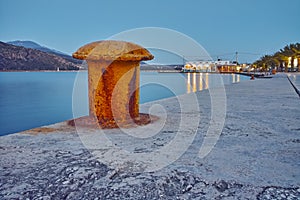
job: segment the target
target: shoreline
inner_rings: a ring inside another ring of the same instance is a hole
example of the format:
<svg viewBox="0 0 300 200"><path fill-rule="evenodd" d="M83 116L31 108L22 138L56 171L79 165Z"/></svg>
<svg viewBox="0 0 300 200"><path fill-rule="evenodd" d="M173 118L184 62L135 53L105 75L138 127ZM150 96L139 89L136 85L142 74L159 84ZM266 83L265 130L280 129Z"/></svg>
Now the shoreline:
<svg viewBox="0 0 300 200"><path fill-rule="evenodd" d="M144 72L149 72L168 73L200 73L219 74L237 74L246 76L250 76L253 74L260 77L256 77L259 78L260 78L263 73L264 75L264 72L257 73L253 73L241 72L243 73L237 72L199 72L182 72L179 70L160 70L162 69L156 70L148 70L142 69L139 71ZM86 72L89 70L85 69L83 70L62 70L58 71L54 70L10 70L0 71L0 73L2 72L6 73L4 72ZM297 75L300 74L300 72L276 72L276 74L293 74ZM273 76L275 75L270 75Z"/></svg>
<svg viewBox="0 0 300 200"><path fill-rule="evenodd" d="M27 129L19 129L18 132L20 132L36 128L40 127L38 126L34 126ZM148 71L142 71L142 72L146 73L150 72L149 73L153 72L162 73L166 73L164 72L154 71L150 71L146 70ZM158 100L165 100L169 98L174 98L174 96L169 96L171 97L166 97L162 99L155 99ZM11 133L7 133L0 135L0 137L6 135L12 134L16 132L9 132ZM40 124L40 126L45 126L53 124L51 123L47 124ZM229 85L239 83L237 82L233 83L229 83ZM53 123L59 123L59 121L53 121ZM206 90L209 88L205 88L205 87L201 90ZM55 71L46 71L49 72L57 72ZM169 72L165 72L169 74L170 73L174 73L167 71ZM207 73L210 74L217 74L215 73ZM226 74L221 74L218 75L226 75ZM84 71L85 74L88 71ZM176 73L178 72L173 72ZM228 84L223 84L226 85ZM68 70L67 72L69 72ZM23 73L22 71L21 73ZM229 75L228 73L227 76L228 75ZM192 92L191 90L190 92ZM182 95L181 93L180 95ZM155 101L154 99L153 101Z"/></svg>
<svg viewBox="0 0 300 200"><path fill-rule="evenodd" d="M6 70L4 71L0 71L1 72L75 72L88 71L86 70L62 70L58 71L54 70Z"/></svg>
<svg viewBox="0 0 300 200"><path fill-rule="evenodd" d="M297 120L300 116L300 103L297 95L284 74L280 74L271 79L258 79L225 86L227 101L225 123L218 141L210 153L202 159L197 156L200 146L203 142L211 120L210 91L206 90L196 93L200 110L200 122L193 142L180 158L161 169L153 172L144 172L134 173L129 167L136 167L129 158L120 156L117 150L110 149L113 156L119 155L120 160L110 160L111 164L95 157L96 149L88 149L86 145L97 140L84 140L85 136L96 134L96 130L76 130L67 126L64 122L1 137L0 144L1 162L0 175L0 197L4 199L41 197L54 198L66 197L70 199L97 198L115 199L126 198L131 199L144 198L148 199L171 198L180 198L191 199L198 198L211 199L215 198L252 199L268 199L272 197L300 198L300 169L298 159L300 138ZM125 137L119 129L111 129L106 131L106 135L118 146L124 148L138 156L166 146L177 133L181 114L192 120L198 112L194 111L180 112L178 105L178 97L160 100L142 105L142 112L147 111L152 105L161 104L169 115L163 129L158 134L150 138ZM183 104L189 105L190 93L180 96L183 100ZM156 127L158 123L153 123L149 128ZM188 128L185 134L191 134Z"/></svg>

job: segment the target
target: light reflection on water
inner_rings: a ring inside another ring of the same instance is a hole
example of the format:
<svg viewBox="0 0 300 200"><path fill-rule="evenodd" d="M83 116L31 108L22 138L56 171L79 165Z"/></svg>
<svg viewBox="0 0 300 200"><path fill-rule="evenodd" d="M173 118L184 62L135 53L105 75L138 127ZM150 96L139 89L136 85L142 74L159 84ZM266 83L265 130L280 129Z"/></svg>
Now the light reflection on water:
<svg viewBox="0 0 300 200"><path fill-rule="evenodd" d="M0 75L0 135L4 135L32 128L55 123L73 118L74 111L72 108L72 97L74 94L74 83L77 77L79 77L78 83L79 87L79 91L75 96L78 100L81 109L76 113L75 117L83 116L88 114L87 81L87 72L1 72ZM199 91L220 85L221 84L220 77L221 75L224 84L228 84L238 82L241 80L248 80L248 77L241 77L234 75L222 75L202 73L187 73L189 74L176 73L141 72L140 103L144 103L187 93Z"/></svg>
<svg viewBox="0 0 300 200"><path fill-rule="evenodd" d="M237 74L226 74L228 75L222 74L224 75L205 73L186 73L186 93L201 91L204 89L208 89L211 87L218 87L222 85L222 83L221 79L223 80L224 84L237 83L241 81L241 75ZM242 75L242 80L247 80L247 77L243 76Z"/></svg>

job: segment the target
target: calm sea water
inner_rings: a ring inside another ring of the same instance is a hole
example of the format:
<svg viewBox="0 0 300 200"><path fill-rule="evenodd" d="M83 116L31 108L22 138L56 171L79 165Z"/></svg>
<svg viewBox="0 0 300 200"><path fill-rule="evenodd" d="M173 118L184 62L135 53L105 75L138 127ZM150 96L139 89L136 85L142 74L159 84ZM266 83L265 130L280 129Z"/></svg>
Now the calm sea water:
<svg viewBox="0 0 300 200"><path fill-rule="evenodd" d="M4 135L32 128L55 123L76 117L83 116L88 114L87 86L87 72L0 72L0 135ZM221 85L220 75L214 74L194 74L168 73L146 72L141 72L140 102L143 103L186 93L194 92L212 87L216 87ZM249 79L250 78L238 75L221 75L224 84L229 84ZM74 108L72 110L72 103Z"/></svg>

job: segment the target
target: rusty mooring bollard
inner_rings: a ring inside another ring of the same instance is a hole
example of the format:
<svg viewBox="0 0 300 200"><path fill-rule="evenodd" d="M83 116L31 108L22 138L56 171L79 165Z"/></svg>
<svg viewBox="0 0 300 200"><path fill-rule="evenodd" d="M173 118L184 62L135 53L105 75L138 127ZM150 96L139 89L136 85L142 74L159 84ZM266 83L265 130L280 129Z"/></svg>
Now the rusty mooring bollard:
<svg viewBox="0 0 300 200"><path fill-rule="evenodd" d="M88 65L89 114L91 118L96 118L100 126L106 128L118 127L119 125L128 121L140 121L139 106L139 86L140 70L139 65L141 60L149 60L153 59L153 55L147 50L136 44L123 41L98 41L86 45L78 49L73 55L74 58L86 60Z"/></svg>

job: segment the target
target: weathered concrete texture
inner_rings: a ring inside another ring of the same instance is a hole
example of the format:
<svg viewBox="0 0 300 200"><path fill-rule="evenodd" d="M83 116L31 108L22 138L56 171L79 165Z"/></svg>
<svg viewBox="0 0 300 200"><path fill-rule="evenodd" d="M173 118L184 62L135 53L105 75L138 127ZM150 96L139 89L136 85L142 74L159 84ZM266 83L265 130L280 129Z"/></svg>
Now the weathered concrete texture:
<svg viewBox="0 0 300 200"><path fill-rule="evenodd" d="M83 129L76 130L62 123L1 137L0 144L0 199L171 199L300 199L300 99L284 75L276 75L273 79L244 82L226 87L227 103L227 110L225 124L219 139L210 153L202 159L198 157L198 152L209 127L211 112L211 104L209 91L203 91L196 94L200 107L200 121L197 132L192 144L179 159L162 169L152 172L142 172L135 173L127 168L131 164L116 165L99 160L94 156L97 149L88 149L82 144L89 141L84 140ZM111 129L110 134L106 134L114 144L136 155L154 151L165 146L176 137L182 111L192 122L197 113L179 110L177 97L146 104L140 108L145 111L152 105L160 103L168 114L167 121L158 134L145 138L129 137L117 129ZM87 135L94 134L95 130L85 130ZM118 155L116 150L110 150L113 155ZM190 94L179 98L189 99ZM155 124L147 125L150 130ZM110 149L102 149L106 154ZM190 134L189 129L185 133Z"/></svg>

